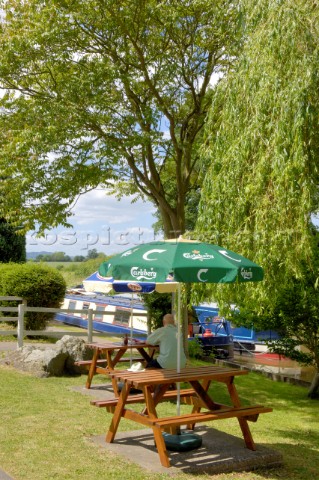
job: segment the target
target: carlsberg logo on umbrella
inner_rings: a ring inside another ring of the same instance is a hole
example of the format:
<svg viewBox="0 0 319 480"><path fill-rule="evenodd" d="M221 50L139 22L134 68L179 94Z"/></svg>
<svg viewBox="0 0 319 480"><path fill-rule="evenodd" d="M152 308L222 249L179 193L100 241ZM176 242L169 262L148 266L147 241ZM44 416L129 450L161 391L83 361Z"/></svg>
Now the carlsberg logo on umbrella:
<svg viewBox="0 0 319 480"><path fill-rule="evenodd" d="M157 274L155 271L149 271L144 268L145 269L142 269L138 267L132 267L130 271L132 278L133 276L136 280L140 280L144 279L149 280L153 280L156 278Z"/></svg>
<svg viewBox="0 0 319 480"><path fill-rule="evenodd" d="M251 280L253 278L253 274L251 270L249 270L242 268L240 272L241 276L246 280Z"/></svg>
<svg viewBox="0 0 319 480"><path fill-rule="evenodd" d="M200 261L212 259L214 258L214 255L205 253L203 254L202 255L199 251L193 250L191 253L189 252L183 254L183 257L187 259L194 260L200 260Z"/></svg>

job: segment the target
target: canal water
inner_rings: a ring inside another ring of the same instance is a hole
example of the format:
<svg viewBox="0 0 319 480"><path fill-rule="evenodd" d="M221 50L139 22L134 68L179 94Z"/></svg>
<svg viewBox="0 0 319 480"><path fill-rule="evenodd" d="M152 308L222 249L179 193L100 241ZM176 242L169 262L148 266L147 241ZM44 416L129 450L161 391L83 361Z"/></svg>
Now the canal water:
<svg viewBox="0 0 319 480"><path fill-rule="evenodd" d="M315 373L314 367L305 367L301 366L296 362L284 357L280 357L269 354L257 354L253 355L245 354L240 355L236 353L232 362L248 368L254 370L260 371L282 377L293 378L310 384Z"/></svg>

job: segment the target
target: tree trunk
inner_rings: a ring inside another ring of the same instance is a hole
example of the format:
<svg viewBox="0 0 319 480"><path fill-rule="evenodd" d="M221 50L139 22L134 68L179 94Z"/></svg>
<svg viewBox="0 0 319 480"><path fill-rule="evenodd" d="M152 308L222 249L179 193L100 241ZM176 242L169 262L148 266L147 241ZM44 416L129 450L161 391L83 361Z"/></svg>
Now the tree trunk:
<svg viewBox="0 0 319 480"><path fill-rule="evenodd" d="M319 372L317 371L314 376L309 390L308 393L308 397L311 398L318 398L318 395L317 391L319 387Z"/></svg>
<svg viewBox="0 0 319 480"><path fill-rule="evenodd" d="M158 203L158 206L163 223L164 235L166 239L177 238L184 233L185 219L178 216L172 209L168 212L167 204L163 203Z"/></svg>

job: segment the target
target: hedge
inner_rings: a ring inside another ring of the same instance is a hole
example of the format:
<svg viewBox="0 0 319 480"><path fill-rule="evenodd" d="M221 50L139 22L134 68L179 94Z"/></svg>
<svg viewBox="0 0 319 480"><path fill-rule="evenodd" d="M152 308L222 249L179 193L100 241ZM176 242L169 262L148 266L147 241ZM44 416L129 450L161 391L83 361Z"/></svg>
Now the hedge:
<svg viewBox="0 0 319 480"><path fill-rule="evenodd" d="M32 263L20 264L11 263L7 264L0 264L0 296L19 296L26 300L29 307L42 307L59 308L64 299L66 288L66 284L62 275L54 268L44 265L39 265ZM54 314L46 313L42 313L28 312L25 317L25 330L40 330L45 329L47 322L54 317ZM6 304L10 305L6 302L1 302L2 305ZM15 305L11 301L10 306Z"/></svg>

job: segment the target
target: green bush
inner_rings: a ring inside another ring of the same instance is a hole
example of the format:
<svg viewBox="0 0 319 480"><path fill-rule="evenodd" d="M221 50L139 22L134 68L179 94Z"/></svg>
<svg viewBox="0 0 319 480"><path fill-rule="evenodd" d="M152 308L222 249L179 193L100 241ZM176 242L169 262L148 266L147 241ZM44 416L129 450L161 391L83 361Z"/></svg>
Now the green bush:
<svg viewBox="0 0 319 480"><path fill-rule="evenodd" d="M59 308L63 300L66 289L66 284L61 274L54 268L42 264L40 265L32 263L22 264L8 263L10 264L0 264L0 295L5 296L19 296L26 300L29 307L44 307ZM54 314L48 313L42 313L28 312L25 317L25 330L41 330L45 328L48 321L53 318ZM11 301L10 306L15 305ZM1 302L2 306L5 302Z"/></svg>
<svg viewBox="0 0 319 480"><path fill-rule="evenodd" d="M188 353L190 358L200 359L204 356L204 352L203 347L199 340L196 337L195 339L188 342Z"/></svg>
<svg viewBox="0 0 319 480"><path fill-rule="evenodd" d="M149 318L151 329L154 330L163 326L163 317L166 313L170 313L172 308L172 299L171 294L164 294L156 292L151 293L153 294L141 294L140 296L142 300L148 311Z"/></svg>

